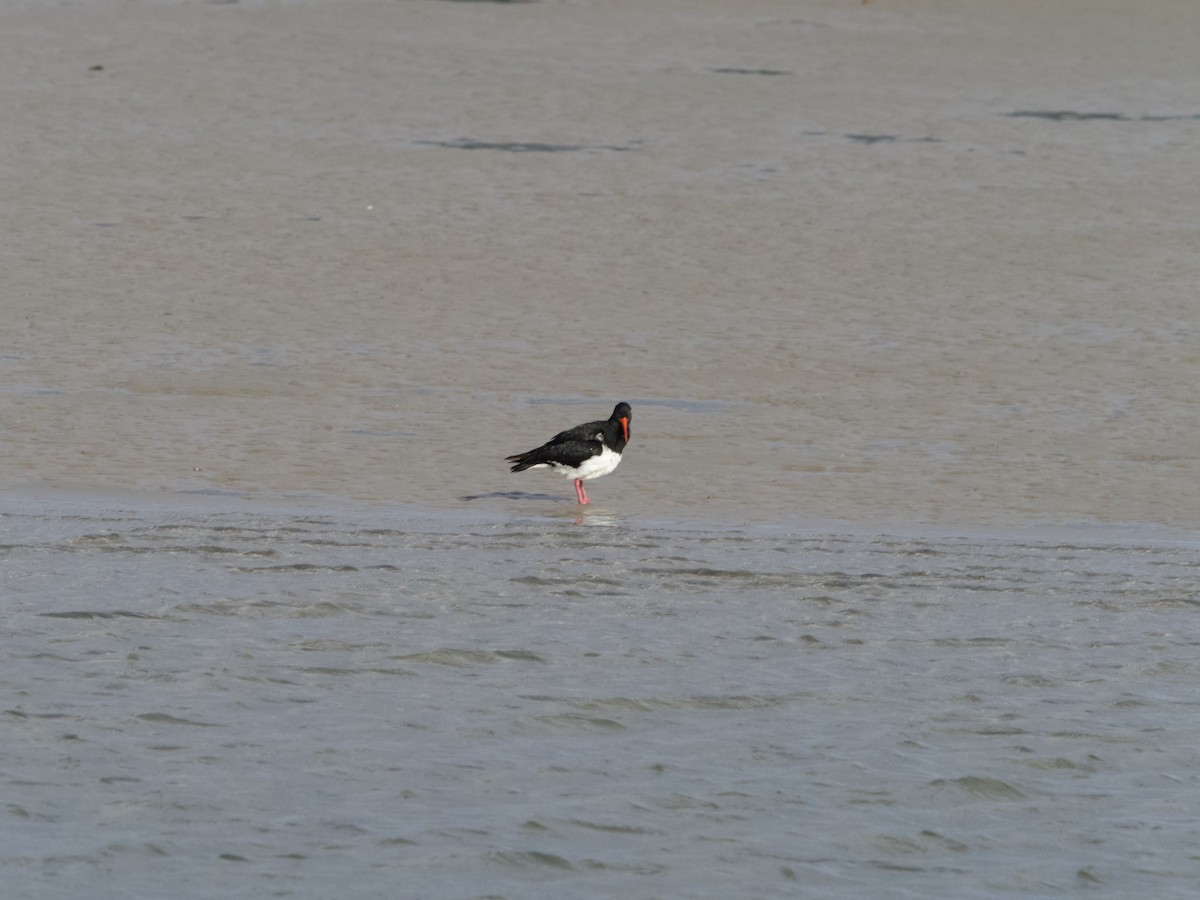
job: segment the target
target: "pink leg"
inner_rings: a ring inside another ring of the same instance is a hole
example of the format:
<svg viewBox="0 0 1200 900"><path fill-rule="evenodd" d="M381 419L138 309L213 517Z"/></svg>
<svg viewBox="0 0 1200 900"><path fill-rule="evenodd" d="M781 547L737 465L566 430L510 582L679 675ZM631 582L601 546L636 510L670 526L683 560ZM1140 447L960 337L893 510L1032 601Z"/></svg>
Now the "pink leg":
<svg viewBox="0 0 1200 900"><path fill-rule="evenodd" d="M590 502L584 489L583 484L581 479L575 479L574 483L576 490L579 504L587 504Z"/></svg>

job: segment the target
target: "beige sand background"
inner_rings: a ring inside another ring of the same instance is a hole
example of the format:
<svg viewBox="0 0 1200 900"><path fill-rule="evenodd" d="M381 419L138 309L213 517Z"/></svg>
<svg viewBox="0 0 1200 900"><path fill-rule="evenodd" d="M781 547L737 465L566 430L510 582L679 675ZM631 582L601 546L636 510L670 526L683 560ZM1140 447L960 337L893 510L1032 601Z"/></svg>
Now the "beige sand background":
<svg viewBox="0 0 1200 900"><path fill-rule="evenodd" d="M578 0L517 4L403 0L84 0L0 5L0 253L0 488L212 492L533 511L549 501L460 497L521 489L570 497L570 484L540 473L510 477L500 459L627 399L635 405L635 441L618 473L589 487L596 510L670 519L991 524L1118 521L1193 527L1200 509L1197 313L1200 231L1200 5L1192 0L811 0Z"/></svg>

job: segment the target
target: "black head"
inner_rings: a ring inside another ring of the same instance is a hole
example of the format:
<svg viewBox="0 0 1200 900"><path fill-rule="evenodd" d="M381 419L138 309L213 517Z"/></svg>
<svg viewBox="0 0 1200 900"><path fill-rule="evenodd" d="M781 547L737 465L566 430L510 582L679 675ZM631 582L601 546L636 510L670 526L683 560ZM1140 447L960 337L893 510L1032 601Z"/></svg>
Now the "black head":
<svg viewBox="0 0 1200 900"><path fill-rule="evenodd" d="M620 422L624 439L627 443L630 436L629 424L632 417L631 408L629 404L625 402L621 402L616 405L609 421Z"/></svg>

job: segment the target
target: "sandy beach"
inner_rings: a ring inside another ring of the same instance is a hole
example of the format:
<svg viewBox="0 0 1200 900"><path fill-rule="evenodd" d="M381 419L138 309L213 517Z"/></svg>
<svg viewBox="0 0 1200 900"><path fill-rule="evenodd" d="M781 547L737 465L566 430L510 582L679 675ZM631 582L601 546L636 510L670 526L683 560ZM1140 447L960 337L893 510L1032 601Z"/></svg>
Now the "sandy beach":
<svg viewBox="0 0 1200 900"><path fill-rule="evenodd" d="M824 0L480 2L215 2L8 2L0 12L4 288L0 295L0 488L212 493L259 498L327 498L439 508L516 503L506 491L571 496L570 485L548 475L509 476L501 458L629 400L636 434L621 469L589 493L636 516L720 521L993 524L1118 522L1193 527L1200 504L1200 452L1193 392L1200 375L1195 300L1200 199L1194 151L1200 132L1199 6L1190 0L1038 3Z"/></svg>

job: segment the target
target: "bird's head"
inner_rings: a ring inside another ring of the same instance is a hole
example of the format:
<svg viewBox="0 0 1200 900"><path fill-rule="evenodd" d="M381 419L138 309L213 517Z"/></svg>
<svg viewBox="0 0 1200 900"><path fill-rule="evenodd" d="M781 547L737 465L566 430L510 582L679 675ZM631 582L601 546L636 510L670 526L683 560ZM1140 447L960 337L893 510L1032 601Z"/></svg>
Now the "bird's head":
<svg viewBox="0 0 1200 900"><path fill-rule="evenodd" d="M622 430L623 438L627 443L630 438L629 424L632 417L630 404L623 402L616 405L610 419L620 423Z"/></svg>

